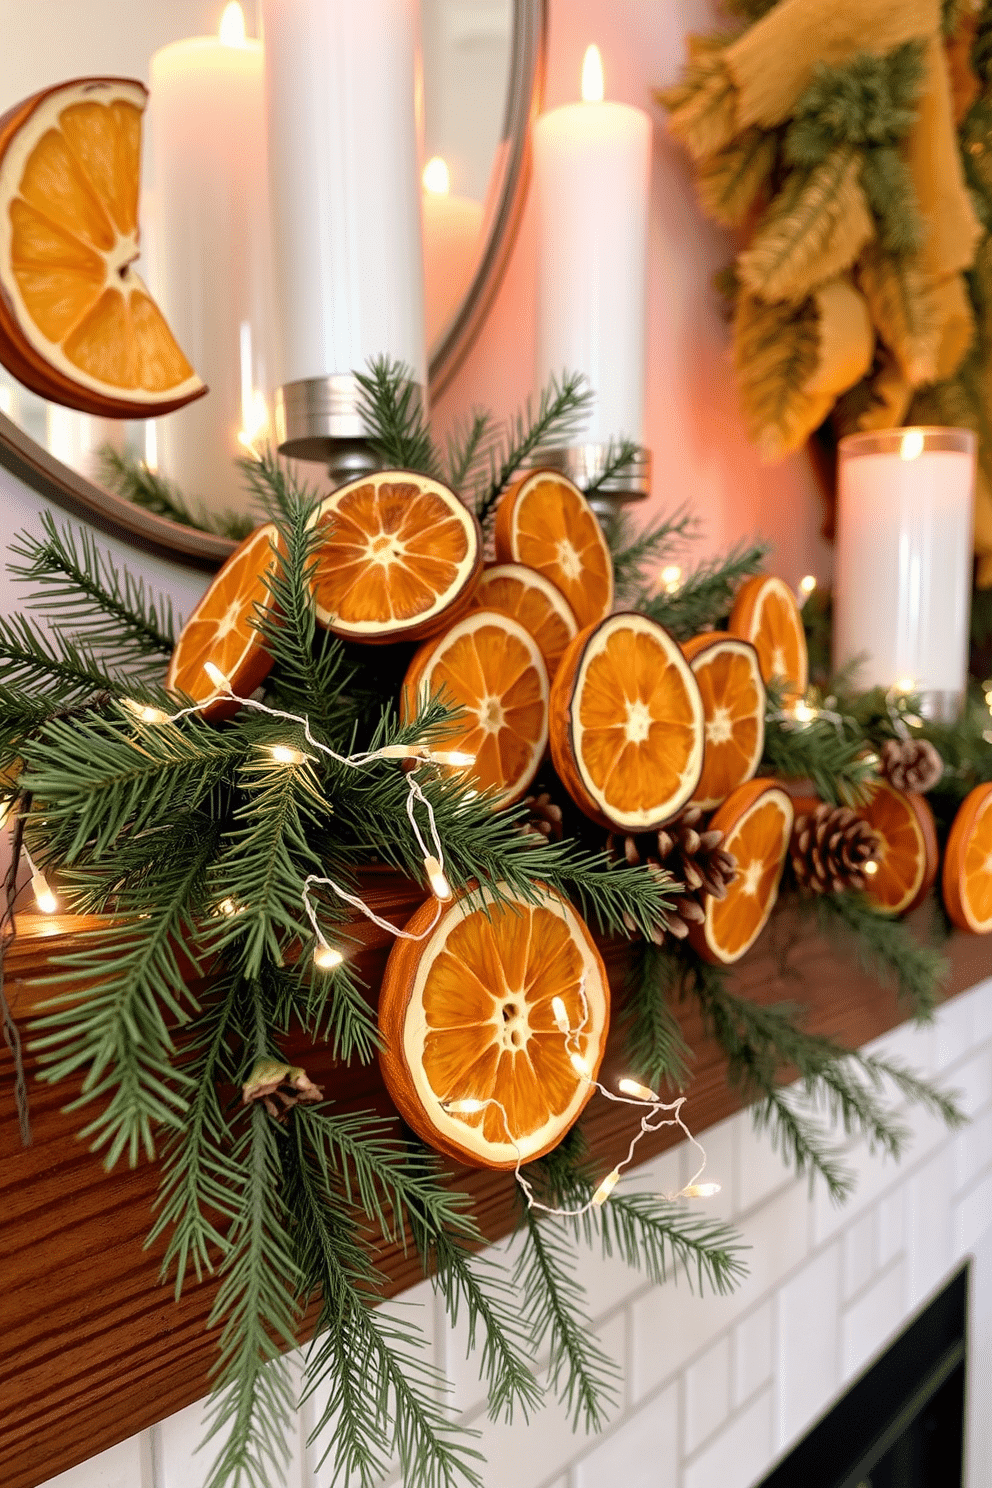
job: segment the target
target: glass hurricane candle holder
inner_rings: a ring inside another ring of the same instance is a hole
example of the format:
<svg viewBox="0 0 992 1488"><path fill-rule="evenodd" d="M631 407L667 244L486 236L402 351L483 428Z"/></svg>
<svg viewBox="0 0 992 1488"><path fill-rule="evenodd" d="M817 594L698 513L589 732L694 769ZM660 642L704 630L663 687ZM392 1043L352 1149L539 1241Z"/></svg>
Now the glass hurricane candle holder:
<svg viewBox="0 0 992 1488"><path fill-rule="evenodd" d="M972 535L976 437L970 430L951 428L904 428L847 436L839 444L837 532L834 619L834 665L839 668L859 658L858 685L919 693L927 716L952 719L959 713L966 686L972 564Z"/></svg>

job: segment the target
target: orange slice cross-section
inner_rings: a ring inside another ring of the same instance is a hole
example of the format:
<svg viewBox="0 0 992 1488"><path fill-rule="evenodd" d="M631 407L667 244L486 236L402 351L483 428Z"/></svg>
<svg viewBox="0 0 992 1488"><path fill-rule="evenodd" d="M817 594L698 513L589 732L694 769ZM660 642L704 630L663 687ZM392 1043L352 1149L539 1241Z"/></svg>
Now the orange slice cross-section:
<svg viewBox="0 0 992 1488"><path fill-rule="evenodd" d="M535 1159L555 1146L576 1120L591 1095L605 1045L609 1016L609 989L603 964L586 925L567 901L549 889L540 891L537 903L528 902L506 885L499 885L499 898L488 888L446 907L433 933L420 942L399 941L390 953L379 998L379 1022L383 1043L380 1061L387 1088L402 1117L423 1139L445 1155L472 1166L505 1169ZM430 898L405 928L413 935L426 932L438 910ZM552 999L561 998L572 1036L559 1028ZM454 1101L478 1108L457 1112L446 1109Z"/></svg>
<svg viewBox="0 0 992 1488"><path fill-rule="evenodd" d="M497 509L494 536L497 557L501 563L518 562L539 572L564 595L580 628L606 617L613 605L613 570L610 549L594 512L578 487L555 471L541 469L524 476L502 496Z"/></svg>
<svg viewBox="0 0 992 1488"><path fill-rule="evenodd" d="M573 799L590 818L613 831L636 833L660 827L690 799L699 781L703 757L704 716L699 688L677 643L662 626L642 615L620 612L581 632L567 649L551 691L550 743L554 766Z"/></svg>
<svg viewBox="0 0 992 1488"><path fill-rule="evenodd" d="M312 517L321 534L312 584L318 621L341 637L367 643L422 639L446 627L468 606L483 559L479 524L456 495L441 483L415 472L387 471L352 481L325 498Z"/></svg>
<svg viewBox="0 0 992 1488"><path fill-rule="evenodd" d="M754 779L737 788L714 814L709 826L724 833L723 847L736 858L737 872L723 900L707 897L703 923L690 925L689 941L701 956L714 963L730 964L738 960L755 942L767 922L776 901L790 841L794 817L793 804L784 790L767 779Z"/></svg>
<svg viewBox="0 0 992 1488"><path fill-rule="evenodd" d="M473 606L498 611L518 621L535 639L547 666L549 679L553 680L564 651L577 632L578 626L568 602L552 583L541 574L520 564L507 563L484 569L473 595Z"/></svg>
<svg viewBox="0 0 992 1488"><path fill-rule="evenodd" d="M236 713L238 704L226 698L204 668L209 661L229 680L233 692L247 697L264 679L273 665L254 623L272 608L273 597L264 579L278 561L278 531L273 524L264 524L243 541L224 564L184 625L169 664L165 681L166 689L207 704L202 715L216 720Z"/></svg>
<svg viewBox="0 0 992 1488"><path fill-rule="evenodd" d="M148 93L140 82L92 77L73 81L34 95L0 119L0 359L19 380L43 397L98 416L138 418L166 413L206 393L206 387L189 364L132 264L138 258L141 121Z"/></svg>
<svg viewBox="0 0 992 1488"><path fill-rule="evenodd" d="M744 581L737 594L728 624L729 632L752 643L757 650L763 679L767 683L775 681L783 688L783 700L789 705L804 696L808 685L808 654L801 614L793 592L784 581L774 576L758 575Z"/></svg>
<svg viewBox="0 0 992 1488"><path fill-rule="evenodd" d="M992 781L976 786L967 796L956 813L947 842L943 873L943 895L948 914L957 928L979 934L992 933Z"/></svg>
<svg viewBox="0 0 992 1488"><path fill-rule="evenodd" d="M694 637L682 645L700 690L705 718L705 744L702 774L691 801L706 810L714 809L737 787L753 777L763 754L766 695L755 648L748 642L721 632L709 632Z"/></svg>
<svg viewBox="0 0 992 1488"><path fill-rule="evenodd" d="M880 839L876 871L868 877L866 891L878 911L893 916L903 914L918 906L928 894L936 879L939 863L939 851L932 810L924 797L916 793L899 791L884 780L872 781L870 798L859 810Z"/></svg>
<svg viewBox="0 0 992 1488"><path fill-rule="evenodd" d="M463 770L479 790L496 788L501 806L521 797L536 774L548 742L548 674L536 642L519 623L494 611L478 610L468 614L441 637L425 643L414 655L401 690L400 711L403 722L411 722L433 696L462 711L445 729L444 747L474 755L474 763Z"/></svg>

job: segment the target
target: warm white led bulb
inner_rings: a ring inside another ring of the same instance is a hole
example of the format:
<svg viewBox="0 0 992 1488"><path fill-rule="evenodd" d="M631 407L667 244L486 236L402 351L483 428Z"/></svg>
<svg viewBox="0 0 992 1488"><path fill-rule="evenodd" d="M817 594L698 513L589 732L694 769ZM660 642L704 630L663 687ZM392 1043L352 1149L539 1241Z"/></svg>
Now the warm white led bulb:
<svg viewBox="0 0 992 1488"><path fill-rule="evenodd" d="M345 958L341 951L326 944L320 944L315 950L313 958L315 966L322 970L333 970L342 964Z"/></svg>
<svg viewBox="0 0 992 1488"><path fill-rule="evenodd" d="M204 662L204 669L209 679L217 689L227 692L231 690L229 678L225 675L223 671L211 661L209 660Z"/></svg>
<svg viewBox="0 0 992 1488"><path fill-rule="evenodd" d="M570 1061L576 1073L584 1078L589 1078L590 1074L590 1067L587 1060L581 1055L574 1051L569 1054Z"/></svg>
<svg viewBox="0 0 992 1488"><path fill-rule="evenodd" d="M660 573L660 581L666 592L672 594L676 593L681 586L682 576L681 565L673 564L663 567Z"/></svg>
<svg viewBox="0 0 992 1488"><path fill-rule="evenodd" d="M423 758L423 747L415 744L391 744L383 747L376 751L374 757L382 759L393 759L402 760Z"/></svg>
<svg viewBox="0 0 992 1488"><path fill-rule="evenodd" d="M467 1098L443 1103L444 1109L451 1114L462 1115L476 1114L486 1109L486 1102L472 1098Z"/></svg>
<svg viewBox="0 0 992 1488"><path fill-rule="evenodd" d="M868 860L863 866L863 871L867 876L872 877L877 874L879 867L878 862L874 860Z"/></svg>
<svg viewBox="0 0 992 1488"><path fill-rule="evenodd" d="M682 1192L682 1196L690 1198L710 1198L721 1192L721 1184L713 1182L688 1185Z"/></svg>
<svg viewBox="0 0 992 1488"><path fill-rule="evenodd" d="M427 855L424 860L424 869L432 891L437 899L443 902L452 899L452 891L438 859L432 855Z"/></svg>
<svg viewBox="0 0 992 1488"><path fill-rule="evenodd" d="M818 710L811 706L803 699L799 699L794 703L792 711L793 717L798 724L805 725L817 718Z"/></svg>
<svg viewBox="0 0 992 1488"><path fill-rule="evenodd" d="M817 581L815 576L811 574L806 574L800 581L798 587L802 594L808 597L817 588Z"/></svg>
<svg viewBox="0 0 992 1488"><path fill-rule="evenodd" d="M615 1168L604 1178L591 1199L591 1207L601 1207L609 1197L620 1178L620 1168Z"/></svg>
<svg viewBox="0 0 992 1488"><path fill-rule="evenodd" d="M459 750L445 751L431 750L430 757L433 762L456 767L467 767L475 763L476 755Z"/></svg>
<svg viewBox="0 0 992 1488"><path fill-rule="evenodd" d="M140 721L149 724L163 724L170 721L170 715L160 709L150 705L144 705L132 699L122 699L125 708Z"/></svg>
<svg viewBox="0 0 992 1488"><path fill-rule="evenodd" d="M270 747L269 752L274 762L282 764L298 764L303 762L306 756L300 751L290 746L279 744Z"/></svg>
<svg viewBox="0 0 992 1488"><path fill-rule="evenodd" d="M220 913L226 916L234 915L237 911L237 905L233 898L226 897L218 903L217 908Z"/></svg>
<svg viewBox="0 0 992 1488"><path fill-rule="evenodd" d="M43 873L37 871L32 878L32 887L37 907L42 913L51 914L58 911L58 900L49 885Z"/></svg>
<svg viewBox="0 0 992 1488"><path fill-rule="evenodd" d="M655 1103L658 1099L657 1095L647 1087L627 1076L618 1081L618 1089L621 1093L644 1102Z"/></svg>
<svg viewBox="0 0 992 1488"><path fill-rule="evenodd" d="M572 1031L566 1007L562 998L557 995L552 998L551 1006L556 1025L560 1031L567 1034Z"/></svg>

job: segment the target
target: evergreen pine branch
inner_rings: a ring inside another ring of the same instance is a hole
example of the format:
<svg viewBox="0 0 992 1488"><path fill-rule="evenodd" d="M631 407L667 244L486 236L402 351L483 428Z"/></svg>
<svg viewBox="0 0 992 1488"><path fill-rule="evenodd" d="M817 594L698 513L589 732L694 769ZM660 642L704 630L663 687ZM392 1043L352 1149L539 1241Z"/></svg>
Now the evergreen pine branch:
<svg viewBox="0 0 992 1488"><path fill-rule="evenodd" d="M260 510L268 519L280 524L293 522L301 508L305 508L308 516L319 503L320 497L316 489L301 484L292 470L267 444L259 450L255 456L246 456L238 461L245 485Z"/></svg>
<svg viewBox="0 0 992 1488"><path fill-rule="evenodd" d="M604 456L601 470L584 488L585 495L590 498L609 486L609 483L629 469L639 457L641 448L638 442L627 438L614 439L610 438Z"/></svg>
<svg viewBox="0 0 992 1488"><path fill-rule="evenodd" d="M849 944L853 943L859 962L864 970L886 985L895 985L900 998L908 1005L917 1021L924 1023L932 1020L950 969L947 959L934 947L919 944L903 921L879 914L865 896L852 892L838 894L816 895L813 903L803 900L804 908L814 908L820 931L835 938L838 934Z"/></svg>
<svg viewBox="0 0 992 1488"><path fill-rule="evenodd" d="M360 390L360 410L370 447L385 468L414 471L433 478L441 479L441 461L432 439L421 392L414 379L411 369L402 363L382 357L370 361L368 371L355 373Z"/></svg>
<svg viewBox="0 0 992 1488"><path fill-rule="evenodd" d="M457 425L447 441L445 468L445 479L450 488L459 494L472 483L483 467L487 467L498 431L492 414L488 410L474 409L465 423Z"/></svg>
<svg viewBox="0 0 992 1488"><path fill-rule="evenodd" d="M106 669L87 649L58 632L48 633L24 615L0 616L0 666L3 670L3 686L8 696L21 696L26 703L37 704L42 698L64 703L94 693L124 694L127 690L123 681Z"/></svg>
<svg viewBox="0 0 992 1488"><path fill-rule="evenodd" d="M177 485L132 456L105 445L100 452L100 479L110 490L139 507L183 525L240 541L251 532L255 524L252 516L228 510L220 513L209 511L202 502L190 502Z"/></svg>
<svg viewBox="0 0 992 1488"><path fill-rule="evenodd" d="M649 566L656 568L669 556L698 535L699 522L686 506L680 506L668 517L637 531L629 515L621 509L616 515L610 515L604 522L604 530L612 553L615 591L621 602L635 604L652 586L654 577L647 572Z"/></svg>
<svg viewBox="0 0 992 1488"><path fill-rule="evenodd" d="M750 1107L752 1124L757 1134L768 1133L774 1150L792 1167L797 1176L821 1177L833 1202L840 1203L849 1197L855 1186L854 1176L828 1144L826 1135L818 1124L808 1113L798 1109L781 1089L773 1089Z"/></svg>
<svg viewBox="0 0 992 1488"><path fill-rule="evenodd" d="M9 548L20 561L7 566L16 579L39 586L27 605L31 609L45 609L54 627L66 631L89 652L100 657L103 667L159 674L176 641L171 598L146 594L144 581L118 569L109 553L100 550L91 534L81 527L75 535L70 527L58 528L49 512L41 512L43 538L25 531L16 535Z"/></svg>
<svg viewBox="0 0 992 1488"><path fill-rule="evenodd" d="M766 544L740 545L730 550L725 557L706 561L689 574L675 592L652 594L643 588L637 599L636 608L667 628L677 640L686 640L703 631L718 627L726 621L731 609L735 591L741 580L761 571L769 550Z"/></svg>
<svg viewBox="0 0 992 1488"><path fill-rule="evenodd" d="M476 492L475 513L484 528L491 520L499 499L519 469L546 449L568 446L588 413L593 394L586 386L582 375L565 373L560 380L553 377L540 396L535 409L529 399L524 410L501 433L490 453L488 483Z"/></svg>
<svg viewBox="0 0 992 1488"><path fill-rule="evenodd" d="M864 734L846 718L839 727L832 719L819 716L803 724L793 721L779 706L780 690L769 686L769 708L766 714L764 748L761 769L781 779L811 780L817 795L823 800L836 805L856 805L864 800L866 787L876 774L876 766L866 749Z"/></svg>
<svg viewBox="0 0 992 1488"><path fill-rule="evenodd" d="M681 964L662 948L645 941L637 948L635 960L628 979L622 1014L627 1056L631 1067L649 1088L659 1090L666 1086L676 1089L684 1088L688 1080L692 1053L670 1003L681 986Z"/></svg>
<svg viewBox="0 0 992 1488"><path fill-rule="evenodd" d="M885 1057L862 1054L859 1061L863 1069L880 1083L884 1080L891 1081L899 1093L912 1103L920 1105L933 1116L942 1121L949 1130L957 1130L968 1124L969 1118L958 1102L956 1098L906 1066L899 1060Z"/></svg>
<svg viewBox="0 0 992 1488"><path fill-rule="evenodd" d="M525 1206L521 1244L514 1271L514 1281L535 1354L546 1341L550 1349L549 1382L572 1417L573 1431L581 1420L587 1432L601 1429L617 1399L618 1371L615 1364L597 1345L584 1305L583 1292L572 1271L571 1256L559 1227L550 1220L539 1222L534 1212Z"/></svg>

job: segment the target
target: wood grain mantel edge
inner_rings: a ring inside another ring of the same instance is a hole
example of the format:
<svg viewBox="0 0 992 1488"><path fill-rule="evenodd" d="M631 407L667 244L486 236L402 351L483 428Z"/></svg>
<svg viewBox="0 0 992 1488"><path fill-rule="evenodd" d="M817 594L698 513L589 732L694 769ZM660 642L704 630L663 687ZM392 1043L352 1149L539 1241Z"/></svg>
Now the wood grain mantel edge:
<svg viewBox="0 0 992 1488"><path fill-rule="evenodd" d="M204 1329L214 1285L190 1286L179 1303L158 1282L159 1254L142 1249L157 1179L153 1165L108 1174L74 1137L81 1117L62 1112L67 1092L31 1080L34 1146L21 1149L12 1108L11 1065L4 1049L0 1067L0 1216L0 1294L3 1298L0 1355L0 1482L7 1488L31 1488L199 1398L206 1392L215 1342ZM736 970L737 988L761 1003L790 999L807 1005L809 1028L858 1047L902 1021L897 999L814 936L802 935L785 911ZM99 922L25 916L6 959L6 994L22 1026L49 992L54 959L68 948L81 929L99 929ZM697 1055L685 1114L697 1133L739 1110L740 1102L727 1085L725 1063L690 1007L679 1013L686 1039ZM392 1112L375 1068L355 1072L306 1050L292 1050L345 1108ZM483 1233L496 1240L513 1226L513 1188L507 1176L453 1169L451 1181L472 1194ZM992 974L992 940L955 935L947 946L953 972L947 994L953 996ZM613 1107L594 1101L584 1124L597 1160L613 1163L625 1152L629 1133ZM416 1263L393 1247L378 1258L394 1292L418 1280ZM359 957L370 985L377 985L386 950L373 936ZM622 984L623 948L609 942L603 946L616 998ZM666 1130L638 1149L646 1159L673 1142ZM621 1068L615 1055L607 1054L607 1078Z"/></svg>

